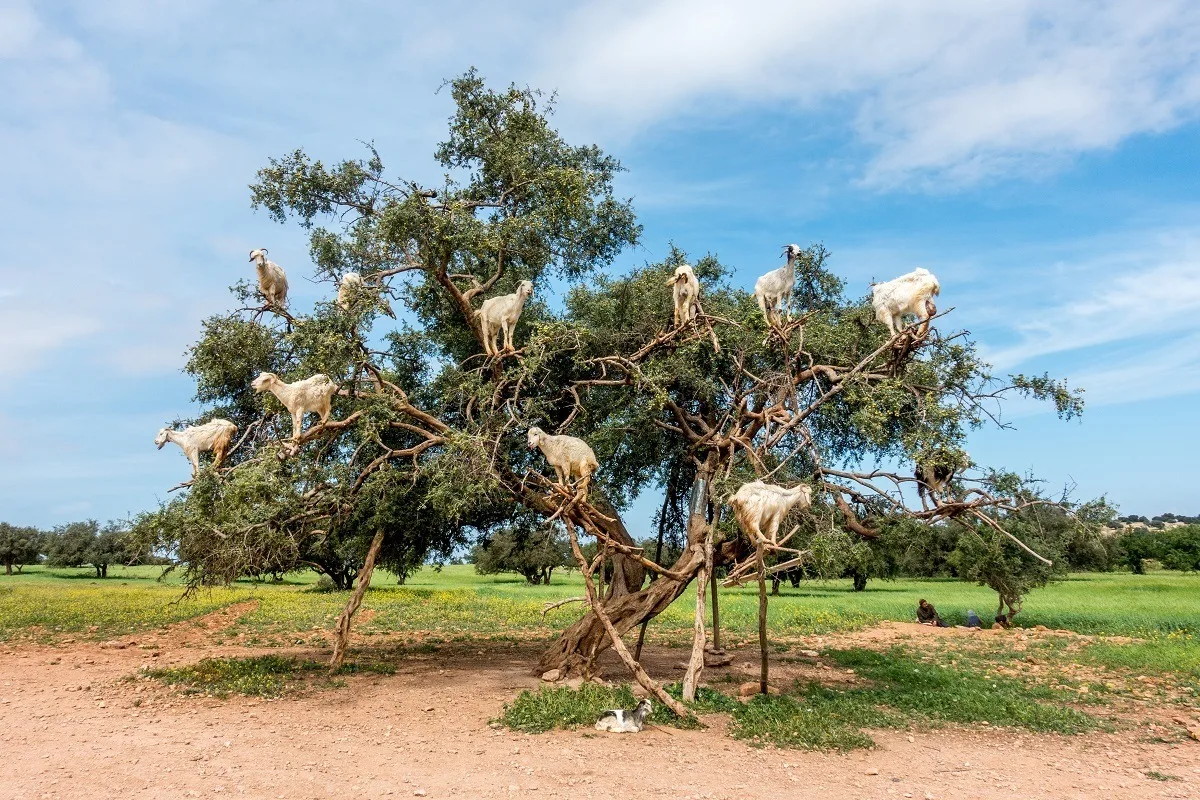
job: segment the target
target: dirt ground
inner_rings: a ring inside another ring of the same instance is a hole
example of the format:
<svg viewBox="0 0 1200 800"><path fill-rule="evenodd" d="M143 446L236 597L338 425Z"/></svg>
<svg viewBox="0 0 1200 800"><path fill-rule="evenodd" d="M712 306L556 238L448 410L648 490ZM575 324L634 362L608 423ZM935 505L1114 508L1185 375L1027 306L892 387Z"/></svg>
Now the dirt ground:
<svg viewBox="0 0 1200 800"><path fill-rule="evenodd" d="M0 798L177 798L200 797L290 798L458 797L463 798L939 798L1086 798L1200 797L1200 743L1149 743L1137 731L1065 737L980 729L952 729L918 733L873 731L877 749L841 754L752 748L725 736L722 717L710 717L706 731L648 730L636 735L602 735L589 730L529 736L488 726L503 704L539 682L528 673L537 649L521 645L445 648L437 653L405 655L395 675L351 675L345 688L313 691L276 700L186 696L148 680L125 680L141 667L186 664L213 655L248 655L247 648L209 646L205 639L245 610L236 606L166 631L122 639L120 649L98 644L10 645L0 648ZM686 653L662 648L648 651L647 666L653 674L669 675ZM891 625L857 635L859 641L881 641L912 634L905 626ZM752 676L753 652L738 652L731 670ZM822 665L781 663L781 679ZM322 659L312 649L269 650ZM1179 777L1178 781L1151 780L1150 771ZM616 679L622 671L615 659L604 671Z"/></svg>

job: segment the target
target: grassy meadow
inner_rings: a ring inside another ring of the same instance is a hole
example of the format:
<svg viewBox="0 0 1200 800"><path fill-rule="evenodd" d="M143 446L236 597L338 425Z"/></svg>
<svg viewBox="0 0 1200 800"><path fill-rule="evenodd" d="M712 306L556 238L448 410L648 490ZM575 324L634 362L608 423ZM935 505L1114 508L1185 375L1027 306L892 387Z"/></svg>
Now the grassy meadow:
<svg viewBox="0 0 1200 800"><path fill-rule="evenodd" d="M229 633L253 645L329 627L341 609L344 593L314 593L315 573L293 573L281 584L239 582L227 587L201 590L186 598L176 575L160 581L161 567L111 567L108 579L95 579L94 571L27 567L22 575L0 576L0 640L31 637L45 640L67 635L105 639L199 616L236 602L255 599L257 606ZM556 573L550 586L531 586L516 575L478 576L469 565L422 569L400 586L392 574L378 572L363 607L373 612L357 629L362 635L417 632L449 638L474 635L546 638L579 615L580 604L569 604L541 617L546 603L584 594L578 573ZM1200 632L1200 575L1161 571L1141 576L1119 573L1077 574L1030 595L1017 622L1026 628L1038 625L1082 633L1147 637L1190 637ZM785 584L769 604L771 634L782 639L858 628L883 620L913 620L918 599L927 598L950 624L961 623L971 607L986 621L995 611L995 595L986 588L951 580L872 581L865 592L852 592L849 581L805 582L797 590ZM756 587L750 585L720 592L722 631L732 641L755 636L757 615ZM690 640L694 597L689 591L651 625L651 636L662 642Z"/></svg>

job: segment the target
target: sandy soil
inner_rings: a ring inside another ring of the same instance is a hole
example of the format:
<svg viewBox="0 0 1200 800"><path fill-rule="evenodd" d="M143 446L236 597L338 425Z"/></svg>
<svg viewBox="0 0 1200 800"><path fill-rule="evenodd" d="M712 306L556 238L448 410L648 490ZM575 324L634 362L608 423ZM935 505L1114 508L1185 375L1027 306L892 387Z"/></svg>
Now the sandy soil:
<svg viewBox="0 0 1200 800"><path fill-rule="evenodd" d="M187 663L210 655L249 654L247 648L207 646L203 640L247 610L238 606L165 631L121 640L122 648L77 643L54 647L18 645L0 649L0 798L359 798L363 797L560 798L668 797L673 798L1089 798L1200 797L1200 743L1152 744L1136 731L1068 737L957 729L923 733L875 732L878 749L841 755L751 748L724 736L722 717L710 717L707 731L652 730L626 737L581 731L528 736L488 727L504 702L538 681L527 673L537 653L531 646L497 644L404 657L395 676L351 676L348 686L269 701L237 697L226 700L184 696L149 680L125 680L142 666ZM645 659L652 674L668 675L687 654L660 648ZM856 636L864 643L925 634L914 626L886 626ZM834 677L820 663L780 663L779 677L812 672ZM753 652L739 652L730 670L752 675ZM1145 776L1151 770L1183 779L1163 782ZM294 648L285 652L320 658L325 654ZM621 669L615 660L605 671L618 678Z"/></svg>

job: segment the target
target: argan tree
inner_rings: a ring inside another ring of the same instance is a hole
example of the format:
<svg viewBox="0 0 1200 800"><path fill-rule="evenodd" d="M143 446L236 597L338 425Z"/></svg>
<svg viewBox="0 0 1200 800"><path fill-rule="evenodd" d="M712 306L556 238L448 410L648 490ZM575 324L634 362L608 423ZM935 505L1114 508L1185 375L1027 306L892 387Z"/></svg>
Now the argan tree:
<svg viewBox="0 0 1200 800"><path fill-rule="evenodd" d="M1052 400L1063 417L1079 413L1080 399L1047 377L994 379L964 332L941 333L943 317L890 336L864 299L846 293L823 246L811 245L800 260L790 318L769 328L750 294L732 285L733 271L713 257L695 259L704 309L695 321L674 329L667 276L687 256L680 251L617 278L606 267L641 235L631 204L613 194L619 163L593 146L569 145L548 123L553 104L529 89L490 90L473 70L448 84L455 109L435 158L446 177L433 186L390 175L372 147L365 158L328 165L298 151L268 163L252 186L252 203L280 221L309 229L314 278L328 285L327 300L283 314L263 308L245 283L236 289L242 308L208 321L187 365L202 404L239 424L243 437L222 471L205 470L184 493L142 524L185 563L192 584L231 580L256 562L301 563L326 541L369 540L359 587L344 616L343 635L379 554L443 552L527 513L564 523L594 603L543 655L537 669L587 673L598 653L612 644L644 681L618 636L660 613L698 578L698 650L703 644L704 589L717 566L727 566L731 579L766 574L764 551L776 565L805 558L804 533L835 528L856 537L874 537L876 520L903 518L922 525L961 518L1008 539L1002 518L1032 500L1001 495L963 474L934 502L915 502L914 458L960 457L966 432L995 418L997 400L1012 391ZM722 502L741 482L756 478L783 484L811 483L817 501L798 521L795 541L751 544L734 529ZM340 385L331 420L289 441L290 422L272 396L254 396L249 383L263 369L293 381L323 371ZM631 538L622 515L638 491L667 486L664 508L686 508L684 553L669 567L658 567ZM528 427L586 439L601 463L587 500L550 479L541 455L525 446ZM515 331L516 351L485 356L476 312L485 298L512 292L522 279L536 287ZM334 303L336 281L351 269L364 277L367 297L347 310ZM591 578L602 559L612 575L601 597ZM580 534L599 544L596 559L583 557ZM382 317L384 300L400 311L398 324ZM863 468L898 462L901 470Z"/></svg>

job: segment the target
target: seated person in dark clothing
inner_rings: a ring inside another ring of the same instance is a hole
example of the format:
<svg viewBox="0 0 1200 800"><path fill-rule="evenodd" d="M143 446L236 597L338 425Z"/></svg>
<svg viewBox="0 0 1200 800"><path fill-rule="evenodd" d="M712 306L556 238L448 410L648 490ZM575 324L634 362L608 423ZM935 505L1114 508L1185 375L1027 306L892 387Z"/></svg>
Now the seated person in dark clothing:
<svg viewBox="0 0 1200 800"><path fill-rule="evenodd" d="M942 621L934 606L923 599L920 599L917 611L917 619L920 624L932 625L938 627L948 627L946 623Z"/></svg>

